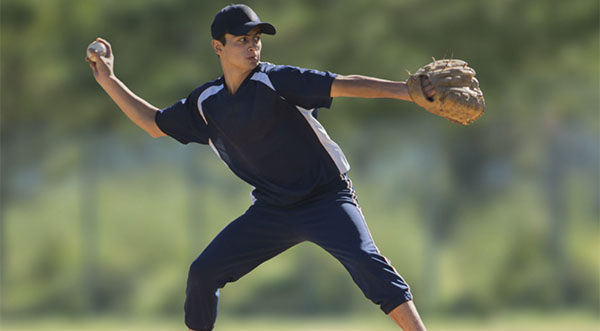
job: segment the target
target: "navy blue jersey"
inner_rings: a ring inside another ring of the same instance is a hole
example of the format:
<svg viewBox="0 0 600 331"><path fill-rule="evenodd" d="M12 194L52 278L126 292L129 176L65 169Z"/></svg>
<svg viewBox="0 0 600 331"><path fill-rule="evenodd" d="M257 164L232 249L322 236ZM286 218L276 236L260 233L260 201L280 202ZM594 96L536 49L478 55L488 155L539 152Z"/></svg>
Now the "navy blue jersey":
<svg viewBox="0 0 600 331"><path fill-rule="evenodd" d="M156 123L163 132L184 144L192 142L210 145L217 154L236 175L254 187L253 197L264 203L282 206L295 204L322 190L326 185L339 180L340 174L346 173L350 168L345 156L339 147L328 135L316 117L316 110L323 107L329 108L332 101L330 95L331 85L336 75L332 73L271 64L263 62L247 77L234 95L229 92L222 77L198 87L186 98L156 113Z"/></svg>

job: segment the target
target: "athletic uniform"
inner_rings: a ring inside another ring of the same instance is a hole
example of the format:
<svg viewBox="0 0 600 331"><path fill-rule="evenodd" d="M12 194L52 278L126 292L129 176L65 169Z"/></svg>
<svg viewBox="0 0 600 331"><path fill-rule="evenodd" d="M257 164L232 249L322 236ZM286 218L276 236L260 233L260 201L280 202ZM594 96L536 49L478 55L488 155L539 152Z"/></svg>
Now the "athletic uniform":
<svg viewBox="0 0 600 331"><path fill-rule="evenodd" d="M216 319L219 291L226 283L235 281L265 261L302 241L310 241L322 247L342 263L366 297L379 305L386 314L402 303L412 299L409 287L375 245L367 227L350 180L346 174L350 167L342 151L317 120L317 108L330 108L332 100L330 93L335 74L261 62L240 86L234 96L230 94L222 77L196 88L188 97L156 113L156 122L161 130L183 144L192 142L209 145L227 166L240 178L254 187L252 206L241 216L229 224L209 245L191 265L187 285L185 309L187 327L196 330L212 330Z"/></svg>

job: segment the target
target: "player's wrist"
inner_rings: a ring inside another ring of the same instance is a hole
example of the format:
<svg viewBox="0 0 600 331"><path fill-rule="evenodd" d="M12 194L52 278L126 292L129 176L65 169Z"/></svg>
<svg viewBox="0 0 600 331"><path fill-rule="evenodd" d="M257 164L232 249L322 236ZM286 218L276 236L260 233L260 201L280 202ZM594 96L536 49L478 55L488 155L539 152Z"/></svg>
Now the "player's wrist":
<svg viewBox="0 0 600 331"><path fill-rule="evenodd" d="M110 74L106 75L100 76L96 78L97 82L106 92L110 94L111 92L119 89L122 84L120 80L113 74Z"/></svg>
<svg viewBox="0 0 600 331"><path fill-rule="evenodd" d="M405 101L414 102L409 93L406 81L399 81L401 82L397 82L397 86L395 96L396 99Z"/></svg>

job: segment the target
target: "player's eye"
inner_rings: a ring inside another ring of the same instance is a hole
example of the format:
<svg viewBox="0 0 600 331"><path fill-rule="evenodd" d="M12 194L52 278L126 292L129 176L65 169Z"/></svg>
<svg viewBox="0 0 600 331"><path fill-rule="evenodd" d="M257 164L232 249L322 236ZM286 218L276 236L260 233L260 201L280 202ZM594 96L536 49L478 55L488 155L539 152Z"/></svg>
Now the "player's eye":
<svg viewBox="0 0 600 331"><path fill-rule="evenodd" d="M243 37L239 39L240 42L245 43L246 41L246 37Z"/></svg>

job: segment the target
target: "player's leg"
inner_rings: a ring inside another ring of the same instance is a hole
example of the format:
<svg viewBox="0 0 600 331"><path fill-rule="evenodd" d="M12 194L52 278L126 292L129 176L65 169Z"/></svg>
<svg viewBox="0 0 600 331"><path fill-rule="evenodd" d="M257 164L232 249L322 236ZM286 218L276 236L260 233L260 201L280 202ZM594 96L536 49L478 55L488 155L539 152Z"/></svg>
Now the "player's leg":
<svg viewBox="0 0 600 331"><path fill-rule="evenodd" d="M342 263L349 272L355 282L361 289L367 298L379 305L383 312L387 314L399 324L404 330L424 330L423 324L412 302L412 297L408 285L396 271L390 263L379 251L375 245L355 198L354 192L350 188L346 191L338 193L333 199L329 199L305 208L301 220L303 233L308 239L326 250Z"/></svg>
<svg viewBox="0 0 600 331"><path fill-rule="evenodd" d="M412 300L401 304L390 312L388 315L405 331L414 330L418 331L422 330L426 330L423 322L420 317L414 304Z"/></svg>
<svg viewBox="0 0 600 331"><path fill-rule="evenodd" d="M252 206L246 213L232 222L216 236L213 240L191 265L188 278L185 307L185 322L190 329L199 331L212 330L217 317L219 296L219 289L224 287L226 283L235 281L262 263L294 245L298 242L284 222L278 221L274 215Z"/></svg>

